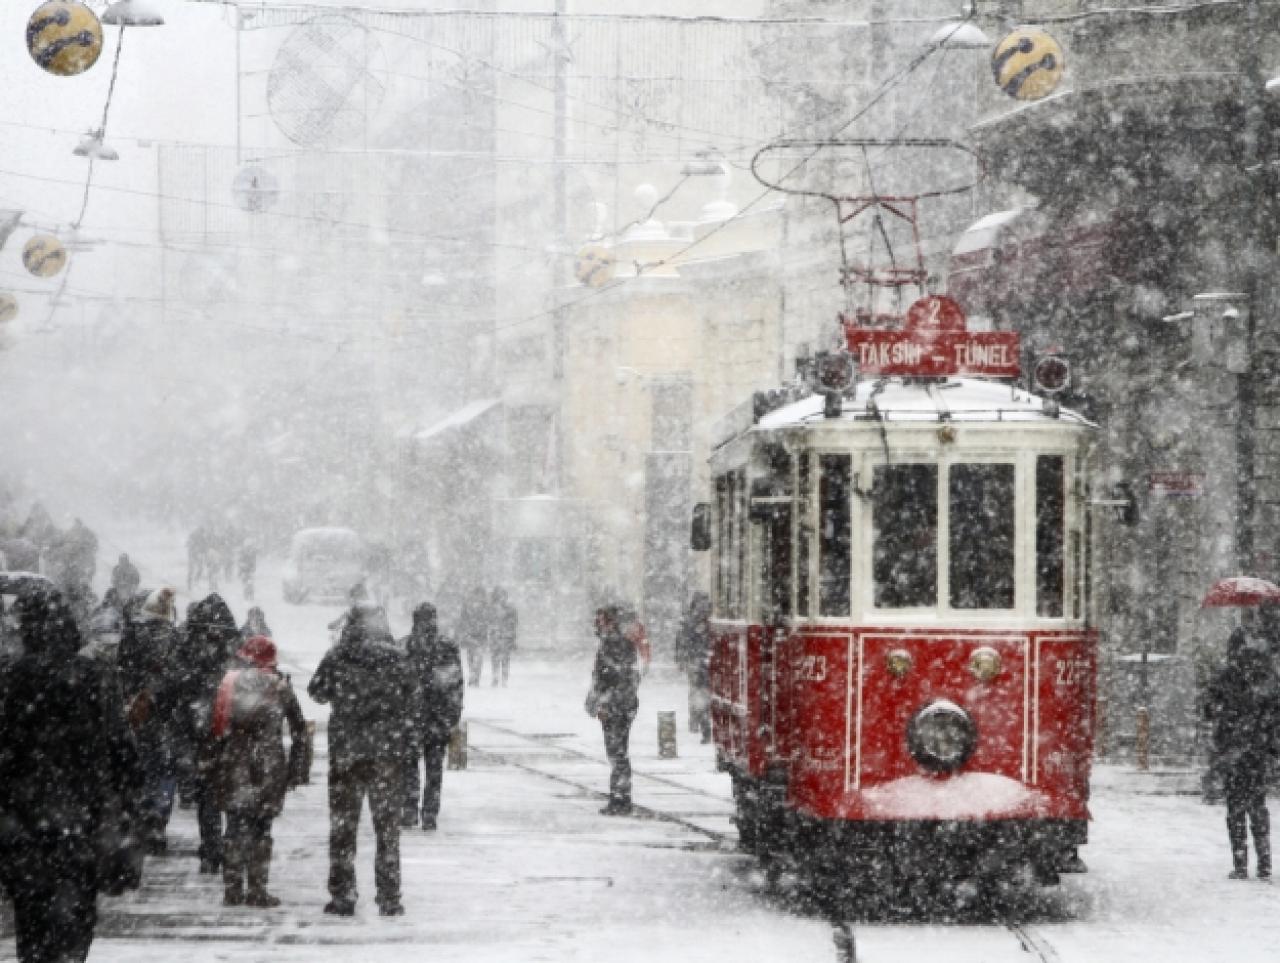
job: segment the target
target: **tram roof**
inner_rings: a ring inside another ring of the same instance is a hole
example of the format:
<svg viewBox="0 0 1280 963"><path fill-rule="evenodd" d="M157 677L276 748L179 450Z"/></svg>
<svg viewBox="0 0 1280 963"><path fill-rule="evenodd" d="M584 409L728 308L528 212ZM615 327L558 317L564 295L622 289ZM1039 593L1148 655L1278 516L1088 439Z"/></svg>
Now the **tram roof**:
<svg viewBox="0 0 1280 963"><path fill-rule="evenodd" d="M1003 422L1063 424L1093 427L1092 423L1074 411L1062 407L1054 414L1051 400L1005 383L955 377L925 380L896 377L859 381L853 393L843 399L841 421L936 422ZM728 418L716 434L717 446L753 427L759 430L773 430L834 421L824 416L824 397L820 394L812 394L776 408L748 424Z"/></svg>

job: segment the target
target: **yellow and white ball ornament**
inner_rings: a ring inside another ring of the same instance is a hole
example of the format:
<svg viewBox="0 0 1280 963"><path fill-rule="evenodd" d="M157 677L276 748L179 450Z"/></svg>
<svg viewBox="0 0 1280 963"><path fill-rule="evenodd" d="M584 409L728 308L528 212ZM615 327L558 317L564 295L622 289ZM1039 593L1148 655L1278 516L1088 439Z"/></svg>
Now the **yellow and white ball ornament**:
<svg viewBox="0 0 1280 963"><path fill-rule="evenodd" d="M26 32L27 48L32 58L42 69L59 76L75 76L91 68L101 54L103 43L103 30L97 15L79 0L50 0L36 9L29 19Z"/></svg>
<svg viewBox="0 0 1280 963"><path fill-rule="evenodd" d="M1031 101L1039 100L1053 93L1061 81L1065 67L1065 54L1059 43L1044 30L1032 27L1020 27L1009 34L996 45L992 54L992 69L995 82L1002 91L1018 100Z"/></svg>
<svg viewBox="0 0 1280 963"><path fill-rule="evenodd" d="M67 251L58 239L50 235L35 235L28 240L24 246L22 254L23 263L29 273L38 277L48 278L57 275L67 264Z"/></svg>
<svg viewBox="0 0 1280 963"><path fill-rule="evenodd" d="M600 288L607 284L614 276L616 268L616 260L611 250L599 244L588 244L578 250L575 266L575 275L578 281L587 287Z"/></svg>

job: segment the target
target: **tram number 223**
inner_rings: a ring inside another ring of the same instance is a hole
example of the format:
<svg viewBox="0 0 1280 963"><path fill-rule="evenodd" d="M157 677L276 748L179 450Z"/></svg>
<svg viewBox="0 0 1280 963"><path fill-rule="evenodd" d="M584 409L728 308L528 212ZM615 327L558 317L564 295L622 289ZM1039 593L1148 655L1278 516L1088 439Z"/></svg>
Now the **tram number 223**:
<svg viewBox="0 0 1280 963"><path fill-rule="evenodd" d="M817 655L803 655L796 658L793 664L793 676L796 682L811 682L816 683L826 681L828 674L827 656Z"/></svg>
<svg viewBox="0 0 1280 963"><path fill-rule="evenodd" d="M1055 687L1059 689L1072 688L1078 688L1087 679L1090 666L1088 659L1062 659L1055 664Z"/></svg>

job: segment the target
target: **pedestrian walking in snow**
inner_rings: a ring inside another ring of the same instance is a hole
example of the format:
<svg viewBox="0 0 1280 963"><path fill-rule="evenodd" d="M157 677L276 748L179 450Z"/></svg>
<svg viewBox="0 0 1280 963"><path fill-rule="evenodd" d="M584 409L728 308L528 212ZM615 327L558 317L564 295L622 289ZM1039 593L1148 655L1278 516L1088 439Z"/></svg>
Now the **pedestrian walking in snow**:
<svg viewBox="0 0 1280 963"><path fill-rule="evenodd" d="M638 711L638 690L640 683L639 660L635 644L623 634L620 607L607 604L596 611L594 628L599 641L589 690L585 703L587 713L601 721L606 753L611 765L609 803L600 811L606 815L628 815L632 810L631 787L632 776L629 758L629 731Z"/></svg>
<svg viewBox="0 0 1280 963"><path fill-rule="evenodd" d="M461 718L465 686L458 645L440 631L435 606L424 602L414 610L412 631L404 642L417 693L414 721L414 748L405 765L402 825L408 827L421 823L423 830L436 830L440 806L444 766L450 734ZM418 767L419 760L423 768L420 801Z"/></svg>
<svg viewBox="0 0 1280 963"><path fill-rule="evenodd" d="M356 602L346 617L338 643L325 654L307 690L314 701L332 706L328 727L329 761L330 869L328 886L331 898L324 912L341 916L353 915L357 897L354 864L357 826L363 798L368 796L376 842L375 867L376 901L382 915L402 915L399 848L400 810L402 805L405 758L412 743L415 690L405 654L386 628L383 610L367 602Z"/></svg>
<svg viewBox="0 0 1280 963"><path fill-rule="evenodd" d="M118 692L102 662L77 655L83 640L60 593L50 588L24 595L18 603L24 652L2 675L0 697L0 885L12 899L18 959L22 963L68 963L86 960L96 927L96 900L99 889L116 892L121 861L132 862L122 842L121 819L134 811L143 780L133 739L126 726ZM136 875L124 885L136 885Z"/></svg>
<svg viewBox="0 0 1280 963"><path fill-rule="evenodd" d="M489 610L489 644L492 661L492 674L491 685L496 686L504 686L508 684L511 656L516 647L518 628L518 614L516 608L509 600L505 589L496 586L493 590Z"/></svg>
<svg viewBox="0 0 1280 963"><path fill-rule="evenodd" d="M148 849L153 854L165 853L167 825L171 814L176 783L174 756L175 711L173 657L178 637L174 625L174 591L168 587L150 592L131 618L127 617L118 652L118 665L127 717L137 739L144 775L142 814Z"/></svg>
<svg viewBox="0 0 1280 963"><path fill-rule="evenodd" d="M1271 878L1271 857L1266 789L1277 755L1280 720L1280 682L1267 654L1251 646L1245 629L1237 628L1229 638L1226 663L1210 681L1205 711L1213 727L1212 764L1221 777L1227 810L1227 825L1233 865L1231 879L1247 879L1248 829L1252 830L1258 879Z"/></svg>
<svg viewBox="0 0 1280 963"><path fill-rule="evenodd" d="M468 670L468 685L479 686L489 642L490 608L488 596L482 587L476 585L468 593L463 603L459 617L457 632L460 644L466 651Z"/></svg>
<svg viewBox="0 0 1280 963"><path fill-rule="evenodd" d="M711 650L710 621L711 609L710 599L705 592L694 592L681 624L676 651L676 661L685 674L688 684L689 731L700 732L703 744L711 740L709 666Z"/></svg>
<svg viewBox="0 0 1280 963"><path fill-rule="evenodd" d="M255 540L250 536L246 536L241 541L237 555L237 572L241 582L245 601L253 601L258 549Z"/></svg>
<svg viewBox="0 0 1280 963"><path fill-rule="evenodd" d="M289 680L278 672L276 645L266 636L252 636L236 653L239 664L225 673L217 687L209 730L212 738L211 784L217 806L227 814L223 862L224 904L275 907L281 901L268 890L273 844L271 825L282 810L287 790L302 784L306 777L306 722ZM282 735L283 724L289 727L290 747L286 757Z"/></svg>
<svg viewBox="0 0 1280 963"><path fill-rule="evenodd" d="M213 593L189 607L186 624L179 636L173 660L174 696L177 706L175 723L182 736L181 743L188 748L191 759L190 794L196 805L200 840L198 853L201 873L212 874L221 870L223 858L223 834L222 815L216 801L212 773L215 743L210 724L215 696L226 671L242 641L230 608L218 594Z"/></svg>
<svg viewBox="0 0 1280 963"><path fill-rule="evenodd" d="M122 553L112 571L111 578L111 586L121 600L128 599L139 590L141 582L140 573L127 554Z"/></svg>

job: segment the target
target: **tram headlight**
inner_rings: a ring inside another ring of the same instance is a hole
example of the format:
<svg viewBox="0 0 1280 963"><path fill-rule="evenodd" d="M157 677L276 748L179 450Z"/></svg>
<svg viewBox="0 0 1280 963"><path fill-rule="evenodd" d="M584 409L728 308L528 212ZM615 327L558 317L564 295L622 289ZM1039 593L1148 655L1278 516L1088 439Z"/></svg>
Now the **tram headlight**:
<svg viewBox="0 0 1280 963"><path fill-rule="evenodd" d="M969 671L980 681L986 683L993 681L1001 672L1001 659L999 653L993 648L984 646L975 650L971 655L969 662Z"/></svg>
<svg viewBox="0 0 1280 963"><path fill-rule="evenodd" d="M913 758L926 770L936 773L948 773L959 769L970 757L976 747L977 733L973 720L965 710L949 700L938 699L921 708L908 723L907 732L908 748Z"/></svg>
<svg viewBox="0 0 1280 963"><path fill-rule="evenodd" d="M910 672L913 661L911 656L905 649L893 649L885 655L885 665L888 672L895 678L902 679Z"/></svg>

